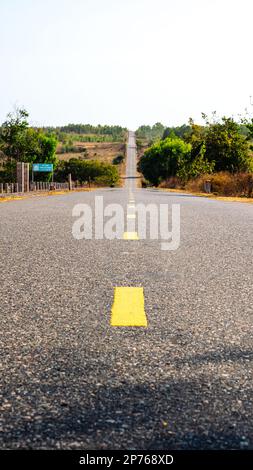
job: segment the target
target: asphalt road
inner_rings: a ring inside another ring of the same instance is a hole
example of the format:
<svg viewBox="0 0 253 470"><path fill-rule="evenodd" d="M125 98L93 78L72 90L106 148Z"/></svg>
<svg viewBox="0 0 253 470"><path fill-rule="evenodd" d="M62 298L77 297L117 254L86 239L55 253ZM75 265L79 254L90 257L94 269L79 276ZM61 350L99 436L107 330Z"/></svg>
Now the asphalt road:
<svg viewBox="0 0 253 470"><path fill-rule="evenodd" d="M130 143L126 187L51 197L34 198L0 204L0 256L1 262L0 307L1 332L0 397L0 448L93 449L253 449L252 346L252 293L253 288L252 249L253 205L223 202L191 196L134 188L135 150L133 136ZM163 251L159 240L75 240L72 235L72 209L76 203L90 204L94 209L94 197L103 194L105 204L118 202L126 208L130 198L142 203L179 203L181 207L181 243L179 249L173 252ZM111 327L110 320L115 286L143 288L148 327Z"/></svg>

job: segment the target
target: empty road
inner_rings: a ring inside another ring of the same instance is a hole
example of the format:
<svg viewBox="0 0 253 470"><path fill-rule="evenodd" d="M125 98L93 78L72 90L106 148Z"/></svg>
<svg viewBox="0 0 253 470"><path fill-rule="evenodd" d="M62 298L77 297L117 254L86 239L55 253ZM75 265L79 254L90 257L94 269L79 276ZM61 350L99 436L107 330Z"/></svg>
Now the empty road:
<svg viewBox="0 0 253 470"><path fill-rule="evenodd" d="M0 257L1 261L0 306L1 333L0 338L0 448L53 449L253 449L252 349L253 287L252 247L253 209L251 204L223 202L179 193L171 193L150 189L137 189L135 179L136 155L134 134L130 133L128 151L126 187L12 201L0 204ZM72 234L73 208L78 203L88 204L95 211L95 196L103 196L105 205L119 203L123 208L129 225L120 239L75 239ZM138 204L181 204L181 242L177 251L162 251L160 240L138 239L138 232L134 226L134 207ZM114 326L125 318L137 326ZM122 287L137 288L125 291ZM115 299L115 287L119 296Z"/></svg>

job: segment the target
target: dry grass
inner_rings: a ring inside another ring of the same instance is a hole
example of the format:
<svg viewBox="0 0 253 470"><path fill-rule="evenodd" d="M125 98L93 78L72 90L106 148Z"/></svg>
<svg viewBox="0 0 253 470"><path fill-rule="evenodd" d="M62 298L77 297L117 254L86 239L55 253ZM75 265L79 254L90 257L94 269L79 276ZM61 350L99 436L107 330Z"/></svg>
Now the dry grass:
<svg viewBox="0 0 253 470"><path fill-rule="evenodd" d="M105 142L101 143L93 142L76 142L75 145L76 148L80 149L80 152L72 152L68 153L58 154L58 158L61 160L67 161L71 158L76 158L84 156L85 149L87 152L87 159L96 159L108 163L112 163L112 160L119 155L125 155L125 144L117 143L111 143Z"/></svg>
<svg viewBox="0 0 253 470"><path fill-rule="evenodd" d="M249 199L253 198L253 175L246 173L233 174L226 172L220 172L209 175L202 175L197 178L190 180L186 183L182 182L179 178L175 177L161 183L160 188L174 189L182 191L185 190L191 193L202 195L208 195L205 191L205 181L211 181L211 195L228 198L230 197L235 198L245 198Z"/></svg>
<svg viewBox="0 0 253 470"><path fill-rule="evenodd" d="M97 187L88 187L86 188L76 188L74 189L70 192L68 189L64 190L49 191L34 193L26 193L25 195L19 196L13 195L5 197L0 197L0 203L2 202L6 202L26 199L34 197L51 196L55 196L67 194L74 192L80 192L93 191L97 189Z"/></svg>
<svg viewBox="0 0 253 470"><path fill-rule="evenodd" d="M183 185L181 180L177 177L171 177L161 183L160 186L162 188L167 188L174 189L178 188L183 189L184 186Z"/></svg>
<svg viewBox="0 0 253 470"><path fill-rule="evenodd" d="M102 143L94 142L75 142L75 147L81 150L78 152L60 153L56 156L58 156L59 160L67 161L73 158L84 158L85 154L85 159L96 160L107 163L112 163L114 158L122 154L125 158L126 152L126 145L123 143L100 142ZM120 176L122 177L125 175L126 163L124 158L123 162L117 166Z"/></svg>
<svg viewBox="0 0 253 470"><path fill-rule="evenodd" d="M246 197L218 196L212 193L209 194L207 193L200 192L181 189L163 188L159 187L159 190L174 193L181 193L195 196L208 198L227 202L232 202L249 203L253 204L253 198Z"/></svg>
<svg viewBox="0 0 253 470"><path fill-rule="evenodd" d="M186 184L185 189L196 192L204 192L204 184L207 179L211 182L212 189L212 193L216 195L222 196L233 197L244 197L251 198L253 195L253 176L248 173L240 173L232 175L232 174L225 172L222 172L211 175L203 175L200 177L190 181Z"/></svg>

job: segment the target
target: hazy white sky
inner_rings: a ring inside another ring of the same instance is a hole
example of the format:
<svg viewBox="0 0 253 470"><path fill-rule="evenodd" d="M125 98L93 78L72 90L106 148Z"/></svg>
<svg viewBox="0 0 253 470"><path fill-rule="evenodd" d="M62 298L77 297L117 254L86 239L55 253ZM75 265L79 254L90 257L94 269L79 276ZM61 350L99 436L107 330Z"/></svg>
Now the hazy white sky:
<svg viewBox="0 0 253 470"><path fill-rule="evenodd" d="M144 123L151 124L160 121L167 125L184 124L190 116L200 121L201 110L208 113L216 109L219 114L236 114L242 112L249 104L249 95L253 94L253 65L252 44L253 0L46 0L0 0L0 16L1 20L0 37L0 122L15 104L25 106L30 113L31 123L39 125L56 125L71 122L120 124L133 129Z"/></svg>

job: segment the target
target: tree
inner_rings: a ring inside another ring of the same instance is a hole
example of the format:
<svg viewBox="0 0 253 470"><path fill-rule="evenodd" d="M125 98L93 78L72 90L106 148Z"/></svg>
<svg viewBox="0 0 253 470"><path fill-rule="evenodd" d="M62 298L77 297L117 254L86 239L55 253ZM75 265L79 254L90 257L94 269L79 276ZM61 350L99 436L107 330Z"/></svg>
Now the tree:
<svg viewBox="0 0 253 470"><path fill-rule="evenodd" d="M84 160L73 158L68 161L64 162L60 162L59 167L57 168L55 176L56 176L58 180L66 181L69 173L71 173L73 181L78 181L82 183L89 182L89 183L96 182L107 186L110 185L110 186L114 185L118 182L119 178L119 174L117 169L114 165L102 162L95 160Z"/></svg>
<svg viewBox="0 0 253 470"><path fill-rule="evenodd" d="M214 166L214 162L210 162L206 159L205 152L205 144L200 146L198 153L196 153L196 149L191 148L191 153L184 158L181 158L179 168L177 174L181 180L186 181L190 179L195 178L202 174L209 174L213 172Z"/></svg>
<svg viewBox="0 0 253 470"><path fill-rule="evenodd" d="M176 137L170 138L157 142L144 152L144 155L139 159L138 170L143 173L144 177L149 181L156 186L163 180L173 176L176 176L186 158L189 158L191 150L191 145Z"/></svg>
<svg viewBox="0 0 253 470"><path fill-rule="evenodd" d="M168 137L178 137L184 139L186 135L187 135L191 132L191 128L190 125L189 125L183 124L185 125L174 127L168 127L164 130L162 138L163 140L167 138Z"/></svg>
<svg viewBox="0 0 253 470"><path fill-rule="evenodd" d="M24 109L19 109L17 108L14 113L9 113L5 122L1 125L0 136L1 149L9 161L15 160L16 161L24 161L24 157L27 150L27 146L26 135L28 128L28 112Z"/></svg>
<svg viewBox="0 0 253 470"><path fill-rule="evenodd" d="M245 135L246 135L247 140L253 140L253 118L245 118L241 120L243 121L242 122L240 128L241 128L241 132ZM245 127L246 129L248 131L245 131ZM244 131L242 130L243 128L244 130Z"/></svg>
<svg viewBox="0 0 253 470"><path fill-rule="evenodd" d="M9 162L14 162L20 161L33 163L34 162L49 163L57 164L57 159L55 154L57 143L57 139L52 135L47 135L39 129L30 128L27 120L29 115L27 111L23 109L16 109L14 113L9 113L6 120L1 127L0 136L0 147Z"/></svg>
<svg viewBox="0 0 253 470"><path fill-rule="evenodd" d="M164 125L158 122L153 125L154 126L144 125L140 126L137 130L136 133L137 138L147 140L151 142L157 141L157 140L162 138L165 129Z"/></svg>
<svg viewBox="0 0 253 470"><path fill-rule="evenodd" d="M248 144L245 137L241 133L240 125L231 118L223 117L220 122L215 121L211 123L207 121L206 123L208 127L205 137L205 149L206 147L205 155L209 163L214 162L214 169L216 172L223 171L227 171L233 173L243 171L253 171L252 163L252 159L249 157Z"/></svg>
<svg viewBox="0 0 253 470"><path fill-rule="evenodd" d="M37 148L36 159L37 160L33 160L37 162L48 163L53 163L56 167L57 163L57 158L56 154L57 140L54 136L48 136L44 134L45 133L39 131L36 136L38 144Z"/></svg>
<svg viewBox="0 0 253 470"><path fill-rule="evenodd" d="M187 132L185 132L184 136L184 140L192 145L192 152L195 156L200 152L201 148L205 143L205 139L207 128L204 126L199 125L195 123L194 122L192 118L190 118L189 121L189 126Z"/></svg>

